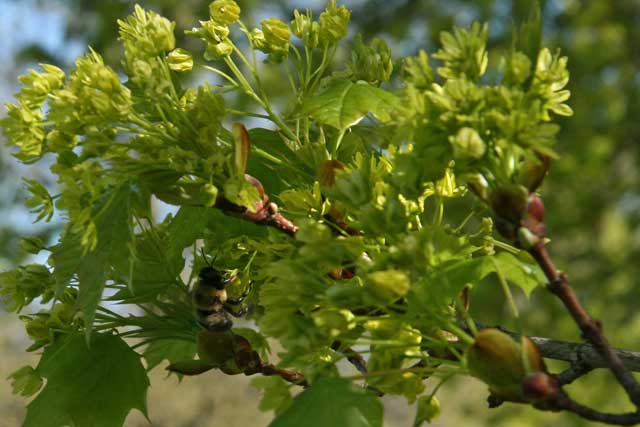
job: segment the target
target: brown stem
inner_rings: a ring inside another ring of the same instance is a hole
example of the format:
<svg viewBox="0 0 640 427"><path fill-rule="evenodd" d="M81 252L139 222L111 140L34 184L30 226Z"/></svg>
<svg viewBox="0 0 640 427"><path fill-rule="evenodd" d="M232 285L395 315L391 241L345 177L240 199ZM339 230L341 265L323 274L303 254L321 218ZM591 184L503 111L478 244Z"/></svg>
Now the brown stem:
<svg viewBox="0 0 640 427"><path fill-rule="evenodd" d="M244 219L259 225L266 225L281 230L293 238L299 228L290 220L278 212L277 204L270 202L269 197L260 181L256 178L249 175L245 175L245 179L258 190L261 200L256 204L255 213L245 207L234 204L222 196L218 197L215 204L216 208L220 209L224 212L234 215L238 215ZM356 369L362 373L367 373L366 362L362 356L349 348L345 348L344 352L349 362L353 364ZM333 276L336 280L353 277L353 274L346 270L341 269ZM275 367L271 365L265 365L265 369L270 372L274 372ZM344 228L347 232L354 231L344 224ZM338 341L335 349L339 348L341 345Z"/></svg>
<svg viewBox="0 0 640 427"><path fill-rule="evenodd" d="M563 410L573 413L585 419L614 425L627 426L632 426L640 423L640 411L629 413L624 413L616 414L600 412L572 400L565 393L561 393L549 402L541 405L534 405L539 409L556 411Z"/></svg>
<svg viewBox="0 0 640 427"><path fill-rule="evenodd" d="M234 204L223 196L218 196L214 206L226 213L239 216L258 225L264 225L273 227L293 237L299 228L290 220L278 212L278 208L276 204L270 201L269 197L261 183L258 179L249 175L245 175L245 179L258 190L261 200L256 203L255 208L255 212L245 207Z"/></svg>
<svg viewBox="0 0 640 427"><path fill-rule="evenodd" d="M263 363L258 367L258 372L266 376L279 376L286 381L306 388L309 384L301 373L289 370L277 368L273 364L267 363Z"/></svg>
<svg viewBox="0 0 640 427"><path fill-rule="evenodd" d="M633 375L626 367L618 355L612 348L603 333L600 322L592 319L582 306L573 290L570 286L566 275L558 271L551 260L543 240L541 238L529 251L541 268L549 281L548 290L557 296L562 302L580 329L585 340L591 343L602 357L635 406L640 409L640 387Z"/></svg>
<svg viewBox="0 0 640 427"><path fill-rule="evenodd" d="M520 224L540 239L529 250L549 281L548 289L560 299L579 327L585 340L591 343L622 386L635 406L640 409L640 386L614 349L612 349L602 331L600 322L592 319L580 303L572 289L565 274L558 272L549 255L542 237L545 229L542 219L543 213L538 213L538 217L531 215ZM299 228L294 223L279 213L276 205L270 201L260 181L253 177L247 175L246 179L258 189L261 199L256 205L254 212L244 207L236 205L223 197L219 197L214 206L228 213L235 214L256 224L271 226L284 232L293 237ZM640 411L632 413L614 414L600 412L573 401L562 391L542 404L533 405L540 409L553 410L565 410L576 414L586 419L617 425L634 425L640 422ZM294 371L280 369L271 364L262 363L257 370L264 375L277 375L289 382L307 387L308 383L302 374ZM559 384L567 384L591 370L593 366L573 360L574 364L559 376ZM350 349L345 349L348 360L361 372L367 372L365 360ZM356 232L340 227L349 234L356 235ZM339 343L334 343L339 347Z"/></svg>

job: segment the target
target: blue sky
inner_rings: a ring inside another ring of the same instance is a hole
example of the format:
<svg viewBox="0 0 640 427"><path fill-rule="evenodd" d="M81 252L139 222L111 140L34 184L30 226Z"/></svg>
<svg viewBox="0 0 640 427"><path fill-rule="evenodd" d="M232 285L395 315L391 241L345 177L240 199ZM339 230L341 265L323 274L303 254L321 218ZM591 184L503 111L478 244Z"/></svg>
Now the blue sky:
<svg viewBox="0 0 640 427"><path fill-rule="evenodd" d="M37 42L47 50L51 52L63 50L65 59L72 59L83 52L84 46L80 41L74 42L64 41L64 23L66 19L65 11L61 6L52 1L38 2L34 0L0 0L0 66L0 77L2 81L0 85L0 103L4 104L11 100L12 94L16 89L16 78L34 64L28 64L16 69L13 59L15 52L22 47L31 43Z"/></svg>

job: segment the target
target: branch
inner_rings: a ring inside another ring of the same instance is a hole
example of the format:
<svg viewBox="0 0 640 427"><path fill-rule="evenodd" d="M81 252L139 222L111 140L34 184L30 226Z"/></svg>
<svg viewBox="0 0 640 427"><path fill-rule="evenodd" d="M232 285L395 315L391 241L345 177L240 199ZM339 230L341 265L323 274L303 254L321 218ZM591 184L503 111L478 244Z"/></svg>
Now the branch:
<svg viewBox="0 0 640 427"><path fill-rule="evenodd" d="M585 419L614 425L627 426L632 426L640 423L640 412L615 414L600 412L580 404L572 400L566 394L562 393L556 396L550 404L533 405L538 409L555 411L564 410L575 414Z"/></svg>
<svg viewBox="0 0 640 427"><path fill-rule="evenodd" d="M228 214L241 216L244 219L259 225L264 225L273 227L293 237L299 228L289 219L279 213L277 205L271 201L262 184L258 179L245 173L245 179L258 190L261 200L256 203L254 212L245 207L234 204L223 196L218 196L214 205L214 207L219 209Z"/></svg>
<svg viewBox="0 0 640 427"><path fill-rule="evenodd" d="M587 366L579 361L571 364L567 369L556 375L558 381L561 386L570 384L579 378L587 374L593 370L593 368Z"/></svg>
<svg viewBox="0 0 640 427"><path fill-rule="evenodd" d="M284 380L293 384L296 385L302 386L303 388L307 388L309 384L301 373L289 370L277 368L273 364L267 363L262 363L257 369L259 373L265 376L280 376ZM251 375L251 373L247 373L244 375Z"/></svg>
<svg viewBox="0 0 640 427"><path fill-rule="evenodd" d="M257 189L261 199L257 204L254 212L245 207L234 204L222 196L218 197L214 206L226 213L234 215L238 215L244 219L259 225L264 225L273 227L287 234L294 238L298 228L291 220L280 214L277 205L271 201L261 182L255 177L245 174L245 179L253 186ZM360 373L367 373L367 364L363 357L349 347L343 348L339 341L335 341L332 345L332 349L343 352L348 360ZM262 367L267 371L260 371L265 375L279 375L289 382L300 382L294 374L293 380L289 379L285 371L277 371L277 368L267 364ZM349 272L341 270L334 278L339 279L345 278L349 276ZM337 225L342 229L348 232L356 232L343 223Z"/></svg>
<svg viewBox="0 0 640 427"><path fill-rule="evenodd" d="M565 371L559 374L558 378L561 384L567 384L594 369L601 368L609 368L608 363L599 353L594 346L586 343L576 343L542 337L530 336L530 338L538 348L542 357L549 359L564 361L571 363L571 366ZM613 350L628 370L636 372L640 372L640 352L618 349ZM522 335L499 326L487 326L475 320L476 328L481 329L493 327L498 329L519 341ZM569 381L563 382L563 376L567 379L573 378Z"/></svg>
<svg viewBox="0 0 640 427"><path fill-rule="evenodd" d="M603 332L601 323L590 316L582 306L570 285L566 275L558 271L552 261L548 252L544 241L545 227L543 222L544 208L542 200L536 194L530 194L526 214L520 225L534 236L533 244L527 248L542 270L549 281L547 289L560 299L582 332L582 337L591 344L612 372L629 397L636 407L640 409L640 386L617 352L613 350Z"/></svg>
<svg viewBox="0 0 640 427"><path fill-rule="evenodd" d="M543 357L571 362L571 366L556 377L559 385L567 384L596 368L609 367L637 408L640 408L640 387L630 371L640 371L640 353L623 350L612 349L602 332L600 323L590 317L578 301L577 297L569 285L567 276L557 271L550 258L543 240L545 228L542 219L543 205L537 195L533 194L529 198L534 198L533 215L529 211L519 226L524 228L537 237L536 243L527 249L542 269L549 281L548 289L561 300L580 328L583 336L590 344L580 344L536 337L530 338L538 347ZM299 228L291 221L278 212L278 206L270 200L259 180L246 174L246 179L257 189L261 197L254 212L244 207L236 205L223 197L219 197L214 206L228 213L237 215L256 224L271 226L293 237ZM640 422L640 412L617 414L603 413L584 406L572 400L562 389L541 402L533 405L537 408L544 410L565 410L576 414L586 419L618 425L633 425ZM280 370L269 364L262 364L260 371L263 375L278 375L291 382L304 385L297 373ZM354 357L354 352L344 349L348 359L360 372L366 372L366 362L360 357ZM340 223L338 227L350 234L355 234L350 230L346 230ZM340 348L340 343L334 343L333 347Z"/></svg>

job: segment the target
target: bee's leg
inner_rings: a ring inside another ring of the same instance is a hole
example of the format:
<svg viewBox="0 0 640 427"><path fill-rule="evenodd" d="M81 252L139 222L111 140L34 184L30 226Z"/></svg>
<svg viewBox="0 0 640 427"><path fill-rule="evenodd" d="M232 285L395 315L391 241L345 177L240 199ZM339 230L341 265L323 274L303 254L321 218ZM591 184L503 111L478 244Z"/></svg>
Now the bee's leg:
<svg viewBox="0 0 640 427"><path fill-rule="evenodd" d="M237 310L235 310L229 306L225 305L225 310L230 314L234 316L239 318L244 316L250 312L253 308L253 305L250 305Z"/></svg>
<svg viewBox="0 0 640 427"><path fill-rule="evenodd" d="M247 339L238 335L234 335L234 343L235 361L239 368L248 376L260 373L266 376L279 376L288 382L306 387L309 385L301 373L289 370L277 368L276 366L262 360L258 354L252 347Z"/></svg>
<svg viewBox="0 0 640 427"><path fill-rule="evenodd" d="M252 349L251 345L247 339L241 336L235 335L234 338L235 342L234 347L234 357L237 365L242 371L247 376L258 373L263 362L257 352Z"/></svg>
<svg viewBox="0 0 640 427"><path fill-rule="evenodd" d="M206 372L217 367L216 365L200 360L187 360L174 363L168 366L166 369L172 372L187 376L196 375Z"/></svg>
<svg viewBox="0 0 640 427"><path fill-rule="evenodd" d="M331 346L332 350L338 351L344 354L347 358L347 359L360 373L365 374L367 373L367 367L366 362L360 353L356 352L352 348L343 346L340 341L334 341Z"/></svg>
<svg viewBox="0 0 640 427"><path fill-rule="evenodd" d="M229 297L226 301L226 303L233 305L237 305L243 302L247 295L248 294L246 294L234 299L230 298Z"/></svg>
<svg viewBox="0 0 640 427"><path fill-rule="evenodd" d="M309 385L304 376L304 375L298 372L290 370L278 368L272 364L268 363L264 363L259 367L259 371L262 375L269 376L279 376L286 381L294 384L299 385L305 388Z"/></svg>
<svg viewBox="0 0 640 427"><path fill-rule="evenodd" d="M253 282L250 282L248 288L242 295L237 298L233 299L229 298L225 302L232 305L237 305L243 302L245 298L249 295L253 286Z"/></svg>

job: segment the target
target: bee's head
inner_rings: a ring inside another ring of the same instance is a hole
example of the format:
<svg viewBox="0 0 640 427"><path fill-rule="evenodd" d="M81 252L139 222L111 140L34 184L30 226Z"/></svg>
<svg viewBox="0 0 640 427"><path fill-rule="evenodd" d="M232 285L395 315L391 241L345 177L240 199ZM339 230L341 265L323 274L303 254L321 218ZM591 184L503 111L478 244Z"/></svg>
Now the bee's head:
<svg viewBox="0 0 640 427"><path fill-rule="evenodd" d="M216 288L221 290L225 288L228 282L218 270L212 267L208 266L201 269L199 273L199 277L203 284L208 286L212 286Z"/></svg>

